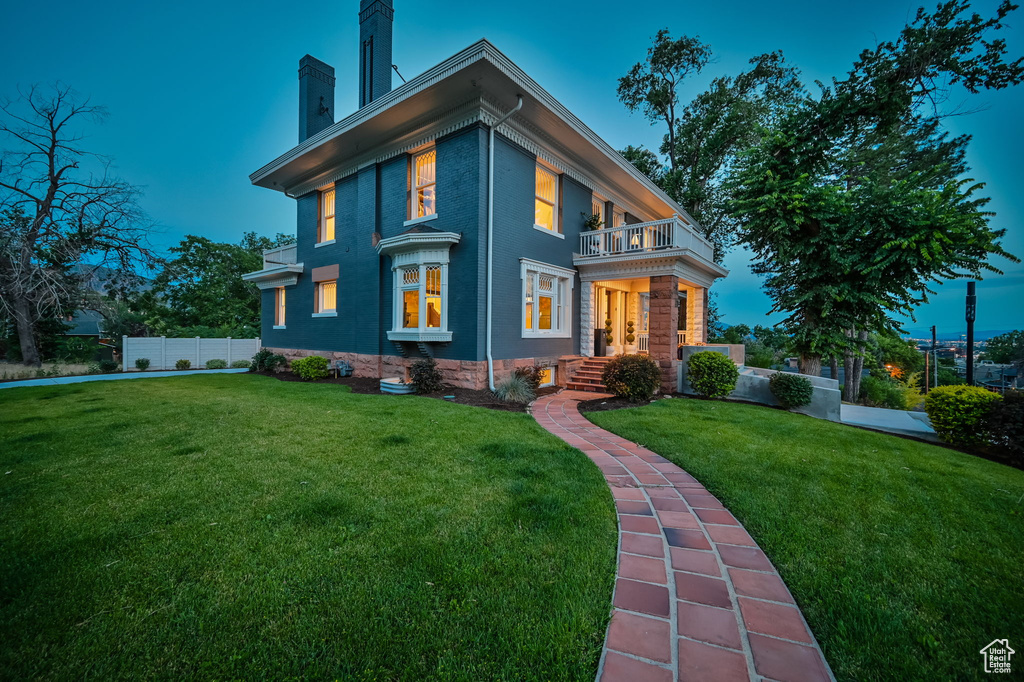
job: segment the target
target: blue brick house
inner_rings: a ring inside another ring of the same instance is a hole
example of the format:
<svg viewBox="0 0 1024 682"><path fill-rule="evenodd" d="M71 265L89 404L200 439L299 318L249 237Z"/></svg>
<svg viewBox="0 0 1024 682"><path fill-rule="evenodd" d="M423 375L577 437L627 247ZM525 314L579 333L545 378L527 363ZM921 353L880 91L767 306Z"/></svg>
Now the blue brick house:
<svg viewBox="0 0 1024 682"><path fill-rule="evenodd" d="M262 290L263 344L291 358L312 354L350 361L359 377L404 377L412 361L434 356L449 383L483 389L524 364L544 365L546 382L570 386L587 357L646 352L662 364L665 388L674 387L677 345L706 341L706 293L716 278L726 276L692 217L485 39L392 90L392 1L360 1L359 110L335 121L334 68L308 55L299 61L299 144L251 175L251 182L294 199L297 207L297 244L265 252L263 269L243 276ZM599 228L585 230L585 219L598 215Z"/></svg>

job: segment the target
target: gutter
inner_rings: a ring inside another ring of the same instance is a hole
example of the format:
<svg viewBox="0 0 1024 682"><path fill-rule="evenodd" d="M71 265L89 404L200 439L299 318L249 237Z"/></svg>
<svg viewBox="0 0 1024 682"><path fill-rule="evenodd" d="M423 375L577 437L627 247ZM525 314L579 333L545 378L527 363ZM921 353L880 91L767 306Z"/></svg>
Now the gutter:
<svg viewBox="0 0 1024 682"><path fill-rule="evenodd" d="M523 95L517 95L518 100L517 105L490 127L488 146L488 205L487 228L487 246L486 281L487 294L486 317L486 356L488 368L488 384L491 391L495 390L492 350L492 307L493 223L494 191L494 143L495 129L503 123L522 108L523 102Z"/></svg>

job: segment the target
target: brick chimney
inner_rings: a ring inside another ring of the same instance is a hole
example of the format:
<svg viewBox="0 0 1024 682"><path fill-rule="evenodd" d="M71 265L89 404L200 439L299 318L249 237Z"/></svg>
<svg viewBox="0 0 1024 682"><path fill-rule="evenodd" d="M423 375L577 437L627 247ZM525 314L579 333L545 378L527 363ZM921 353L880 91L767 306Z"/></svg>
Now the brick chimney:
<svg viewBox="0 0 1024 682"><path fill-rule="evenodd" d="M300 143L333 124L334 120L334 112L335 72L333 67L307 54L300 60L298 73L299 83L299 139Z"/></svg>
<svg viewBox="0 0 1024 682"><path fill-rule="evenodd" d="M359 108L390 92L392 80L392 31L394 10L392 0L361 0L359 18L360 23L359 98Z"/></svg>

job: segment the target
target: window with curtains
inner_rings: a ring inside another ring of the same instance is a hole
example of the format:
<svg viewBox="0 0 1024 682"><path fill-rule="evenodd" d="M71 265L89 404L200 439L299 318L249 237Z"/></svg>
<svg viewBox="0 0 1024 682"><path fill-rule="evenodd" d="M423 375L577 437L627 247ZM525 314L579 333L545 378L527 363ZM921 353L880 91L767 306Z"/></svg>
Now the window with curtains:
<svg viewBox="0 0 1024 682"><path fill-rule="evenodd" d="M286 296L284 287L277 287L275 290L275 315L274 328L284 328L286 323L285 320L285 304Z"/></svg>
<svg viewBox="0 0 1024 682"><path fill-rule="evenodd" d="M557 233L558 229L557 221L558 175L537 164L535 179L535 227Z"/></svg>
<svg viewBox="0 0 1024 682"><path fill-rule="evenodd" d="M521 259L521 275L523 284L522 337L570 337L572 328L571 314L572 304L572 294L575 271L525 259Z"/></svg>
<svg viewBox="0 0 1024 682"><path fill-rule="evenodd" d="M321 208L320 213L321 217L318 238L318 243L330 242L335 240L335 189L332 188L321 192Z"/></svg>
<svg viewBox="0 0 1024 682"><path fill-rule="evenodd" d="M436 149L432 149L415 155L412 160L411 189L412 200L410 212L410 219L423 218L436 215Z"/></svg>
<svg viewBox="0 0 1024 682"><path fill-rule="evenodd" d="M322 315L331 315L336 314L336 299L337 289L336 280L329 280L316 283L316 313Z"/></svg>

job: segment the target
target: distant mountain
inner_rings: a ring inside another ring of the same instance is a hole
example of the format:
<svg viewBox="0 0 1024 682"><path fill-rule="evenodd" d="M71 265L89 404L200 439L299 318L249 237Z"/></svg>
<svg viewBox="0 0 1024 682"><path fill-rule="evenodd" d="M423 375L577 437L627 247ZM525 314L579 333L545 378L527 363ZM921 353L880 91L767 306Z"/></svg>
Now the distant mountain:
<svg viewBox="0 0 1024 682"><path fill-rule="evenodd" d="M1004 334L1013 330L1005 329L1000 330L975 330L974 335L975 341L984 341L990 338ZM930 329L907 329L904 337L919 339L931 339L931 334ZM943 332L937 333L936 340L943 341L957 341L961 340L961 336L966 334L966 329L960 332Z"/></svg>

